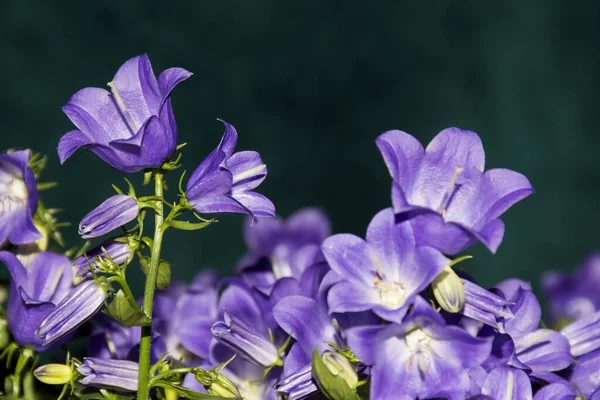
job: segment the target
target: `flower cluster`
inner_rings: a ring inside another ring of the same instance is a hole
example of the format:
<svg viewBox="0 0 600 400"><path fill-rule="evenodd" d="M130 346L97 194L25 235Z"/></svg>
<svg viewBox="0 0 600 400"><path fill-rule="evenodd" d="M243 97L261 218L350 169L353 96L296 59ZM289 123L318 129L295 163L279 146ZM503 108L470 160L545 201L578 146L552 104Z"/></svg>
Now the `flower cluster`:
<svg viewBox="0 0 600 400"><path fill-rule="evenodd" d="M14 396L22 395L25 368L36 353L50 350L84 334L89 337L85 354L67 358L64 364L44 364L33 372L41 383L63 386L60 398L295 400L324 398L337 400L486 399L600 399L600 300L594 287L600 278L598 256L592 256L574 276L551 272L544 276L544 286L550 294L551 326L541 322L541 307L528 282L510 278L486 289L454 267L469 256L460 254L479 241L492 252L499 250L505 231L502 214L534 191L526 177L509 169L486 169L482 142L476 133L456 128L443 129L425 148L412 135L396 130L383 133L375 140L391 177L391 205L375 214L362 237L345 233L333 234L326 214L317 208L305 208L284 219L277 219L273 202L255 191L267 176L267 168L257 151L235 151L238 135L234 126L222 121L226 131L215 149L200 163L184 185L185 173L179 179L179 201L166 201L165 176L181 167L176 125L170 97L173 88L192 74L180 68L168 68L156 78L146 55L127 60L109 84L110 90L87 88L77 92L63 109L77 128L61 138L58 151L62 163L78 148L88 148L114 168L127 173L143 171L146 185L154 180L154 194L139 196L132 185L102 202L79 222L79 233L85 240L111 235L98 246L77 251L48 251L47 236L56 237L58 225L37 197L36 167L27 151L0 154L1 242L6 242L0 258L12 277L5 318L14 343L3 345L2 357L19 353L16 368L7 381ZM162 239L168 229L193 230L208 228L215 220L203 216L223 213L239 213L247 215L243 231L248 250L238 263L236 276L221 279L211 270L200 271L191 282L171 282L171 264L161 256ZM146 276L143 298L135 297L128 280L128 268L137 262ZM154 236L146 235L146 213L154 213ZM36 242L38 250L23 256L21 247Z"/></svg>

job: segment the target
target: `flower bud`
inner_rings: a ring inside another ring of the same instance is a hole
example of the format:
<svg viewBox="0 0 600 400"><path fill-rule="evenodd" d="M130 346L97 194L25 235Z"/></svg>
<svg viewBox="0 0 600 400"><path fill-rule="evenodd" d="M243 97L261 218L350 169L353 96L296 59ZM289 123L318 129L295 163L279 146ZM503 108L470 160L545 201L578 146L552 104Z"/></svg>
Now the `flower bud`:
<svg viewBox="0 0 600 400"><path fill-rule="evenodd" d="M350 388L353 389L355 388L358 382L358 376L354 367L347 358L335 352L329 351L325 351L321 357L323 362L332 374L336 376L341 376Z"/></svg>
<svg viewBox="0 0 600 400"><path fill-rule="evenodd" d="M108 359L94 358L84 358L84 363L76 370L84 377L80 381L82 385L121 391L129 391L133 392L137 391L138 381L139 365L132 361Z"/></svg>
<svg viewBox="0 0 600 400"><path fill-rule="evenodd" d="M87 252L73 261L72 265L79 268L78 271L78 276L86 276L90 267L96 270L101 270L106 262L107 258L110 257L110 260L116 265L120 265L125 263L131 255L131 250L127 244L113 239L106 241L99 246Z"/></svg>
<svg viewBox="0 0 600 400"><path fill-rule="evenodd" d="M451 313L456 313L463 309L465 302L465 291L461 280L451 267L446 267L433 281L431 285L436 300L442 309Z"/></svg>
<svg viewBox="0 0 600 400"><path fill-rule="evenodd" d="M109 198L88 214L81 220L79 227L79 234L85 239L94 238L102 235L122 226L135 219L139 213L139 208L137 200L131 196L120 194Z"/></svg>
<svg viewBox="0 0 600 400"><path fill-rule="evenodd" d="M566 337L569 342L571 350L571 354L575 357L579 357L587 354L600 348L600 311L598 311L571 323L566 326L561 330L561 334Z"/></svg>
<svg viewBox="0 0 600 400"><path fill-rule="evenodd" d="M63 385L70 382L73 375L71 366L62 364L49 364L38 367L33 373L36 378L43 383L51 385Z"/></svg>
<svg viewBox="0 0 600 400"><path fill-rule="evenodd" d="M42 321L35 334L36 337L44 340L44 345L47 345L63 337L78 327L98 312L102 307L107 296L106 292L93 280L88 280L80 284L71 291L66 296L46 318Z"/></svg>
<svg viewBox="0 0 600 400"><path fill-rule="evenodd" d="M465 279L461 279L464 288L465 296L465 303L461 313L466 316L474 320L482 322L497 329L501 333L505 332L504 322L508 319L513 318L513 313L509 310L510 302L499 296Z"/></svg>
<svg viewBox="0 0 600 400"><path fill-rule="evenodd" d="M9 344L11 339L10 340L10 335L8 327L8 322L6 318L4 317L0 317L0 351L1 351L6 348Z"/></svg>
<svg viewBox="0 0 600 400"><path fill-rule="evenodd" d="M281 396L284 395L287 400L294 400L304 399L318 391L318 389L312 377L312 364L308 364L296 372L286 377L276 384L275 387L277 394Z"/></svg>
<svg viewBox="0 0 600 400"><path fill-rule="evenodd" d="M212 334L217 340L230 348L236 353L249 362L262 366L267 367L275 365L279 360L278 350L273 343L263 337L260 333L233 316L225 309L224 316L224 321L219 321L214 324L211 329Z"/></svg>
<svg viewBox="0 0 600 400"><path fill-rule="evenodd" d="M197 381L202 384L209 394L226 398L242 399L242 397L236 385L228 378L226 376L215 370L207 371L201 370L197 370L194 374Z"/></svg>

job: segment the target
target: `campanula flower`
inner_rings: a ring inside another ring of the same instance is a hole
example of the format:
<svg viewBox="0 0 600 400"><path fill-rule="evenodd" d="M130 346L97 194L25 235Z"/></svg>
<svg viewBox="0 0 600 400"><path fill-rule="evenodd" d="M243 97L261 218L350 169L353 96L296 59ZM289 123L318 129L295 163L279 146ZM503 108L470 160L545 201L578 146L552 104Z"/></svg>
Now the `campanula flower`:
<svg viewBox="0 0 600 400"><path fill-rule="evenodd" d="M574 363L571 373L569 375L569 380L577 389L581 394L584 399L596 399L600 397L592 397L595 396L600 396L600 383L597 378L600 377L600 350L596 350L578 358L576 363Z"/></svg>
<svg viewBox="0 0 600 400"><path fill-rule="evenodd" d="M498 367L490 372L485 381L482 388L482 394L493 399L516 400L532 400L532 390L531 383L528 376L521 370L510 367Z"/></svg>
<svg viewBox="0 0 600 400"><path fill-rule="evenodd" d="M460 313L468 317L492 327L496 329L501 333L505 333L504 325L504 321L515 317L510 310L511 303L505 299L491 292L468 280L460 278L465 292L465 303L463 308Z"/></svg>
<svg viewBox="0 0 600 400"><path fill-rule="evenodd" d="M512 205L533 193L533 188L525 176L507 169L492 169L484 172L485 156L481 141L476 133L456 128L449 128L440 132L425 149L417 139L407 133L397 130L388 131L379 136L376 142L393 179L392 200L395 212L407 218L416 218L415 227L419 241L437 248L446 254L457 254L478 240L495 253L504 236L504 223L498 218Z"/></svg>
<svg viewBox="0 0 600 400"><path fill-rule="evenodd" d="M21 346L33 348L37 351L46 351L55 346L45 346L44 341L36 337L35 332L42 321L55 310L56 305L60 303L68 294L72 288L73 273L68 259L61 255L49 252L41 252L33 258L26 269L12 253L1 251L0 260L7 268L11 276L11 284L7 306L8 326L16 342Z"/></svg>
<svg viewBox="0 0 600 400"><path fill-rule="evenodd" d="M371 381L370 398L380 400L398 400L435 397L443 391L458 392L466 393L470 386L467 370L481 364L490 354L491 344L489 340L474 338L465 331L455 326L447 326L440 315L432 309L426 301L422 299L416 302L413 310L400 325L393 324L351 328L347 332L349 347L366 364L371 366Z"/></svg>
<svg viewBox="0 0 600 400"><path fill-rule="evenodd" d="M322 251L330 266L343 280L331 287L328 297L330 312L350 312L372 310L381 317L391 322L401 322L408 308L414 301L417 295L428 286L450 261L434 248L425 246L417 246L410 220L397 225L393 210L389 208L378 213L369 224L365 240L350 234L340 234L334 235L325 240L322 246Z"/></svg>
<svg viewBox="0 0 600 400"><path fill-rule="evenodd" d="M77 370L83 377L79 382L83 385L114 390L121 392L132 392L137 391L139 367L137 363L131 361L94 358L84 358L84 362L79 366Z"/></svg>
<svg viewBox="0 0 600 400"><path fill-rule="evenodd" d="M322 260L320 245L331 233L331 226L327 215L322 211L316 208L305 208L295 212L285 220L281 219L275 220L265 219L259 224L252 224L252 219L247 219L243 231L245 241L249 251L238 264L242 278L251 286L268 292L277 280L288 277L300 278L305 269L314 263Z"/></svg>
<svg viewBox="0 0 600 400"><path fill-rule="evenodd" d="M299 400L307 398L314 393L318 391L318 388L312 377L312 365L308 364L299 370L289 375L288 375L275 385L275 388L278 394L287 396L286 399L293 400Z"/></svg>
<svg viewBox="0 0 600 400"><path fill-rule="evenodd" d="M600 348L600 311L599 311L573 322L562 329L561 333L569 342L571 350L571 353L574 357L578 357Z"/></svg>
<svg viewBox="0 0 600 400"><path fill-rule="evenodd" d="M99 246L89 251L77 258L72 263L72 265L78 268L78 276L85 276L90 269L98 270L105 261L108 255L114 264L119 265L124 264L131 256L131 249L127 244L113 239L111 239L104 242Z"/></svg>
<svg viewBox="0 0 600 400"><path fill-rule="evenodd" d="M79 225L79 234L85 239L98 237L110 232L122 226L135 219L139 214L139 206L137 200L129 195L119 194L110 197L89 213L82 219Z"/></svg>
<svg viewBox="0 0 600 400"><path fill-rule="evenodd" d="M275 208L272 202L264 196L254 191L264 180L267 175L267 168L258 153L254 151L243 151L234 153L237 142L237 130L231 125L223 121L225 132L218 146L200 164L193 173L188 181L185 192L187 201L193 206L194 210L201 214L222 213L239 213L251 215L255 222L259 218L275 218Z"/></svg>
<svg viewBox="0 0 600 400"><path fill-rule="evenodd" d="M88 280L81 283L67 294L63 299L46 317L40 324L35 334L37 338L43 339L45 345L52 343L73 331L97 313L102 307L107 297L106 291L102 288L93 280Z"/></svg>
<svg viewBox="0 0 600 400"><path fill-rule="evenodd" d="M548 302L550 315L555 322L561 322L561 320L572 321L586 316L596 311L600 311L600 291L597 290L600 285L600 254L596 253L589 255L577 269L574 273L570 274L562 271L550 271L543 274L542 281L543 286Z"/></svg>
<svg viewBox="0 0 600 400"><path fill-rule="evenodd" d="M77 128L67 133L62 137L58 146L58 154L62 164L79 148L87 148L111 166L123 172L136 172L146 168L158 168L172 155L176 148L177 140L177 130L170 99L171 90L178 84L190 77L191 73L181 68L170 68L162 72L157 79L154 74L148 56L144 54L130 59L121 66L109 84L110 91L101 88L89 87L76 92L62 109Z"/></svg>
<svg viewBox="0 0 600 400"><path fill-rule="evenodd" d="M30 150L24 150L0 154L0 247L6 240L15 245L33 243L42 236L33 223L33 215L37 208L38 197L37 184L33 173L28 166Z"/></svg>
<svg viewBox="0 0 600 400"><path fill-rule="evenodd" d="M141 329L139 326L125 327L113 319L99 314L95 321L98 325L96 329L90 334L90 338L88 344L87 356L98 358L132 360L137 360L139 353L139 346L141 335ZM156 357L153 361L159 360Z"/></svg>

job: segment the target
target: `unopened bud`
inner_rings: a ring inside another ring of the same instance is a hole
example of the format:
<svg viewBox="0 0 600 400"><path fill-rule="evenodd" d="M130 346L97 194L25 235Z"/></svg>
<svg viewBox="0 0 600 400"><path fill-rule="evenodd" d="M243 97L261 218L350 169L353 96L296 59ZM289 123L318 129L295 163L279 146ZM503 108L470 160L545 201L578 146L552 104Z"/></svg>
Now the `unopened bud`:
<svg viewBox="0 0 600 400"><path fill-rule="evenodd" d="M355 388L358 382L358 377L356 371L354 367L347 358L337 353L330 351L326 351L321 355L323 362L332 374L336 376L341 376L350 388L353 389Z"/></svg>
<svg viewBox="0 0 600 400"><path fill-rule="evenodd" d="M33 373L36 378L43 383L51 385L63 385L70 382L72 378L72 369L70 366L62 364L49 364L38 367Z"/></svg>
<svg viewBox="0 0 600 400"><path fill-rule="evenodd" d="M433 281L431 285L436 300L442 309L451 313L456 313L463 309L465 302L465 291L461 280L451 267L446 267Z"/></svg>
<svg viewBox="0 0 600 400"><path fill-rule="evenodd" d="M194 373L198 382L200 382L205 388L209 394L226 398L242 399L242 397L236 385L228 378L215 370L206 371L202 370L198 370Z"/></svg>

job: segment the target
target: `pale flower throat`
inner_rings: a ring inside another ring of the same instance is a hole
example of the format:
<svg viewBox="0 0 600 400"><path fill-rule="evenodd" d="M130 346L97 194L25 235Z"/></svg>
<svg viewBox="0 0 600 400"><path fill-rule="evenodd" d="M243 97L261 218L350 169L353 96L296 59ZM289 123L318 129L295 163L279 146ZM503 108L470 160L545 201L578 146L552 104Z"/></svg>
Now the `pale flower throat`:
<svg viewBox="0 0 600 400"><path fill-rule="evenodd" d="M449 201L453 194L455 189L456 183L460 175L464 171L464 167L455 167L453 175L449 183L440 205L437 211L441 214L444 219L445 217L446 210Z"/></svg>
<svg viewBox="0 0 600 400"><path fill-rule="evenodd" d="M381 302L382 305L389 309L396 309L400 307L404 304L406 298L404 285L400 282L384 280L378 272L376 277L373 279L373 283L379 291Z"/></svg>

